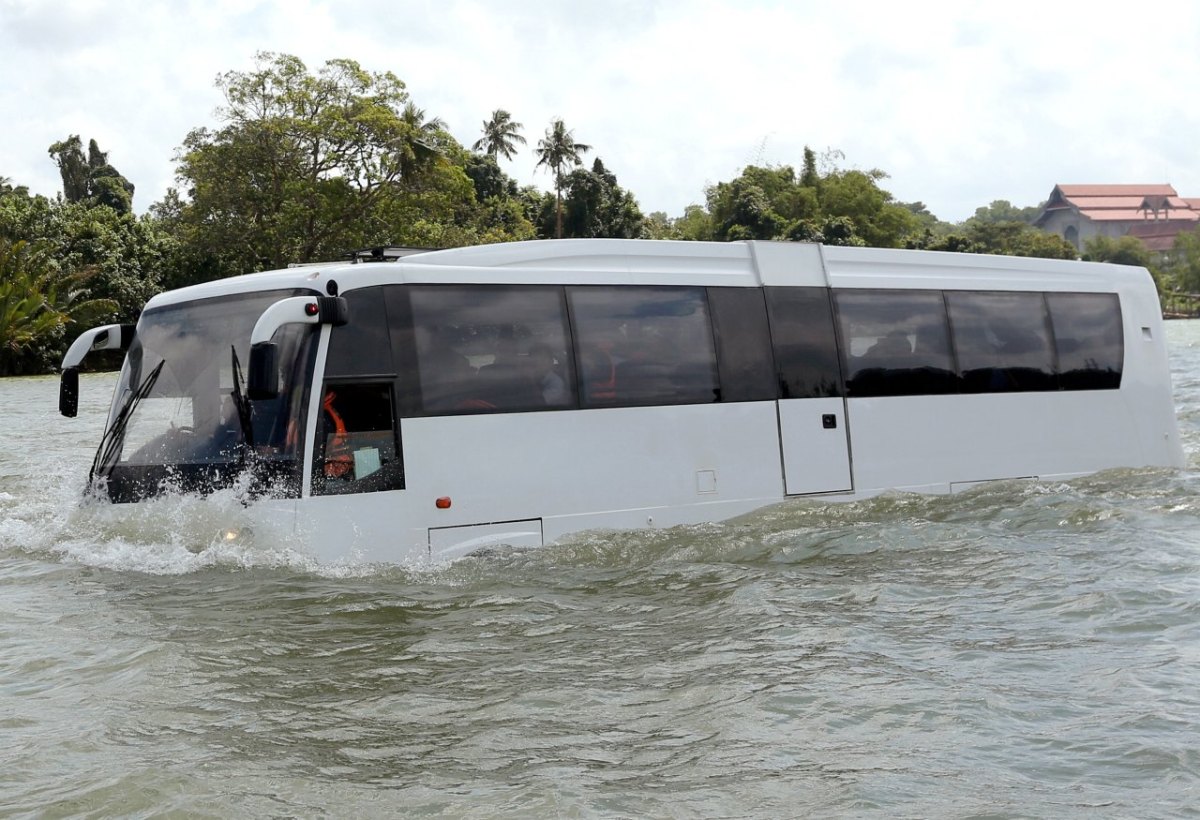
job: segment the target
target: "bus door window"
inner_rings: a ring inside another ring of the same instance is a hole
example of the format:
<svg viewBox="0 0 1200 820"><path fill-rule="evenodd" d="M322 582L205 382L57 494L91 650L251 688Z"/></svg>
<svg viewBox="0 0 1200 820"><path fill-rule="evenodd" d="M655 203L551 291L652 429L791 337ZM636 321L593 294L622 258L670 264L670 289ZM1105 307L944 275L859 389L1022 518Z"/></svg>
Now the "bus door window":
<svg viewBox="0 0 1200 820"><path fill-rule="evenodd" d="M356 383L332 382L323 386L320 418L318 422L312 481L313 494L328 494L403 489L404 483L401 455L397 442L394 406L390 382Z"/></svg>
<svg viewBox="0 0 1200 820"><path fill-rule="evenodd" d="M842 395L841 377L834 323L828 290L820 287L769 287L765 289L769 321L769 327L777 373L779 398L786 399L838 397Z"/></svg>

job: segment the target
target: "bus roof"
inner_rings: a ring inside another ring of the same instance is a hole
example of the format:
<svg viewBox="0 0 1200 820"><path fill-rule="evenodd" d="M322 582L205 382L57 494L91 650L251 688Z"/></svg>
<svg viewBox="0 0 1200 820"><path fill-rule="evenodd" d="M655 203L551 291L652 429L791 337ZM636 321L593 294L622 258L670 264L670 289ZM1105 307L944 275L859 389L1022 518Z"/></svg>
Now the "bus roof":
<svg viewBox="0 0 1200 820"><path fill-rule="evenodd" d="M236 276L159 294L148 302L147 309L188 301L250 292L302 289L325 293L329 282L336 281L339 292L388 283L636 284L719 286L821 286L867 288L1117 291L1123 286L1143 285L1151 278L1144 268L1074 261L911 250L826 246L803 243L755 241L729 243L614 239L566 239L516 242L412 253L392 261L374 263L332 262Z"/></svg>

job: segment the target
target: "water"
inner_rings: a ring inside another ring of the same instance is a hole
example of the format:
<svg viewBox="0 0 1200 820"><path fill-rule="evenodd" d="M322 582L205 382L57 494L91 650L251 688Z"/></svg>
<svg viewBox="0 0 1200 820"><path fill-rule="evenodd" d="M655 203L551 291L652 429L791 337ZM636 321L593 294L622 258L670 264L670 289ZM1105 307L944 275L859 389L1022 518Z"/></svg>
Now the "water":
<svg viewBox="0 0 1200 820"><path fill-rule="evenodd" d="M29 378L0 383L8 445L0 460L0 816L715 817L850 816L873 817L1173 817L1197 815L1200 782L1200 322L1178 322L1167 328L1188 470L1115 471L1068 483L1006 483L956 497L890 496L856 504L789 503L726 524L644 533L591 535L535 553L504 552L439 568L321 568L289 551L211 545L211 507L179 498L146 510L80 505L78 498L111 388L110 376L84 378L80 419L55 416L55 381Z"/></svg>

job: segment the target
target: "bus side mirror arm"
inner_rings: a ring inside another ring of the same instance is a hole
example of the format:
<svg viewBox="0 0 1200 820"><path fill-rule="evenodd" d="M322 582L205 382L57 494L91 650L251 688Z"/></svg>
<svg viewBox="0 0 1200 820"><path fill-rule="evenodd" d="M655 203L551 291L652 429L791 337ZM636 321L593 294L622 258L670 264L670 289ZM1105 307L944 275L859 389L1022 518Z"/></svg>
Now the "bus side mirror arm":
<svg viewBox="0 0 1200 820"><path fill-rule="evenodd" d="M124 350L129 347L134 336L134 325L112 324L91 329L81 334L72 344L63 359L60 385L59 406L60 414L71 419L77 415L78 401L79 367L86 356L93 350Z"/></svg>
<svg viewBox="0 0 1200 820"><path fill-rule="evenodd" d="M282 299L266 309L258 319L251 334L250 357L247 376L247 395L252 400L276 398L279 393L278 366L278 349L271 339L282 326L289 324L327 324L338 326L346 324L349 317L348 306L344 297L314 296L302 296Z"/></svg>

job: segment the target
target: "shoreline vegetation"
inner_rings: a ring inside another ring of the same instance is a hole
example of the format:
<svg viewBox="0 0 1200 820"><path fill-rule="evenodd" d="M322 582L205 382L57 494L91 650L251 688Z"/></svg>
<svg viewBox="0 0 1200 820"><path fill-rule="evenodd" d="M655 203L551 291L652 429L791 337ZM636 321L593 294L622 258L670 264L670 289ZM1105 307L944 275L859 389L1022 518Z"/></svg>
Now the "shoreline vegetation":
<svg viewBox="0 0 1200 820"><path fill-rule="evenodd" d="M1155 254L1133 237L1096 237L1079 250L1065 240L1032 227L1041 205L1021 207L996 199L959 224L941 221L921 202L899 202L886 188L886 171L852 167L841 152L805 149L795 165L746 165L731 179L703 187L682 214L646 213L601 157L603 147L587 144L561 119L552 120L538 139L506 109L496 108L474 131L469 149L456 135L473 129L448 123L419 107L394 73L368 71L351 59L330 60L312 71L295 56L263 52L249 71L226 71L215 82L225 99L210 124L188 131L174 155L177 185L138 216L133 209L134 187L96 142L73 134L47 148L62 177L62 192L53 198L31 194L19 181L0 175L0 376L53 373L73 336L95 323L135 321L143 303L162 290L295 263L344 258L352 249L386 245L435 248L560 237L597 237L725 241L758 239L1105 261L1147 267L1156 279L1166 318L1200 317L1200 230L1181 234L1170 254ZM551 189L518 185L501 166L522 151L532 151Z"/></svg>

